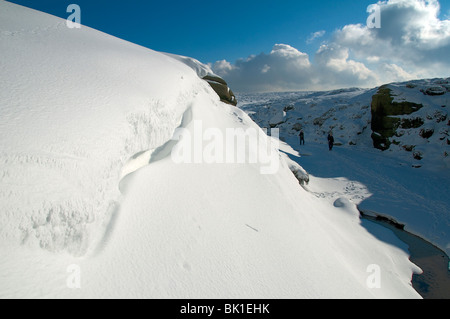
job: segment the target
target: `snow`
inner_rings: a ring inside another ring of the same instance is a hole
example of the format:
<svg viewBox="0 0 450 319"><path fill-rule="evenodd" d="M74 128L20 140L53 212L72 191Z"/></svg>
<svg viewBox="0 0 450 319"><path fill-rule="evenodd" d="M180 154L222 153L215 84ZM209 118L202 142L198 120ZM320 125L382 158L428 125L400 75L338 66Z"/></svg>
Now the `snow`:
<svg viewBox="0 0 450 319"><path fill-rule="evenodd" d="M352 89L323 92L308 92L253 94L242 94L238 96L239 106L244 110L261 126L266 126L272 112L277 112L291 106L286 117L286 122L278 126L281 138L304 157L298 158L292 157L309 173L311 182L307 189L322 197L344 195L351 198L362 210L390 216L399 222L406 225L406 229L428 240L450 254L450 202L448 182L450 175L450 158L442 154L450 152L450 147L447 142L448 134L448 115L449 95L431 96L424 94L427 88L448 83L448 79L431 79L400 83L393 83L385 86L391 90L395 102L411 102L424 105L421 109L409 115L400 116L413 119L420 118L425 124L419 128L399 130L403 135L393 137L400 145L391 144L390 149L384 152L373 148L371 136L371 98L379 89ZM326 146L326 136L329 130L333 131L338 146L330 153ZM413 152L407 152L403 145L414 145L414 151L420 151L424 158L420 161L413 158ZM299 122L305 132L306 146L300 146L297 128ZM427 139L420 136L421 129L434 129L434 135Z"/></svg>
<svg viewBox="0 0 450 319"><path fill-rule="evenodd" d="M196 76L186 71L186 67L165 56L86 28L68 30L64 21L41 14L34 14L7 3L2 3L1 22L2 36L1 89L2 115L0 120L2 152L1 159L3 176L0 193L3 208L17 217L2 221L2 233L16 240L34 242L51 250L70 248L71 252L83 254L89 244L87 227L99 220L108 219L108 209L118 197L117 179L123 162L138 152L154 148L170 138L183 113L183 107L200 83L189 81ZM54 219L66 219L68 214L81 221L74 227L68 223ZM25 21L11 20L17 10L27 15ZM70 242L72 237L77 237L76 242ZM55 231L62 236L53 236ZM158 74L158 82L153 74Z"/></svg>
<svg viewBox="0 0 450 319"><path fill-rule="evenodd" d="M0 195L0 298L421 298L411 286L411 275L420 270L408 260L408 254L402 249L379 240L362 226L356 205L367 190L356 182L352 191L341 193L332 191L352 181L312 178L307 186L302 187L290 169L306 174L302 166L287 159L275 147L274 138L265 137L263 141L279 161L277 170L271 174L260 173L267 163L262 161L238 163L175 163L170 153L184 140L173 139L179 129L196 137L199 122L204 131L210 129L223 133L228 129L262 132L246 113L222 102L206 82L200 79L197 72L206 69L193 59L176 58L141 47L88 28L68 29L63 20L16 5L0 1L0 74L0 109L1 170ZM371 286L373 269L381 271L376 287ZM293 148L281 142L280 148L294 154Z"/></svg>
<svg viewBox="0 0 450 319"><path fill-rule="evenodd" d="M166 55L181 62L186 65L193 69L200 78L204 78L205 76L210 75L217 76L212 70L210 66L202 63L199 61L193 58L169 53L163 53Z"/></svg>

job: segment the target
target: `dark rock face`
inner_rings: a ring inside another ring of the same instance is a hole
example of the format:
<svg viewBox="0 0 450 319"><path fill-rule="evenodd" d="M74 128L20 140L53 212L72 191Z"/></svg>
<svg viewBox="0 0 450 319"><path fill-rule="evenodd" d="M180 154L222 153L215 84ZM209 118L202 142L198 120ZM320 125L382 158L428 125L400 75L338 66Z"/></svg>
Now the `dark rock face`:
<svg viewBox="0 0 450 319"><path fill-rule="evenodd" d="M424 125L424 123L425 123L423 119L419 117L415 118L409 119L402 119L400 122L400 128L407 129L414 128L418 128Z"/></svg>
<svg viewBox="0 0 450 319"><path fill-rule="evenodd" d="M434 131L434 129L421 129L420 133L419 134L422 138L427 139L429 139L432 135L433 137Z"/></svg>
<svg viewBox="0 0 450 319"><path fill-rule="evenodd" d="M423 105L410 102L394 102L391 89L386 86L381 86L376 94L372 98L371 113L372 111L372 120L371 127L373 132L372 137L374 147L384 151L390 148L391 143L390 138L396 134L396 130L400 127L419 127L424 124L418 120L409 120L401 119L397 116L412 114L424 106Z"/></svg>
<svg viewBox="0 0 450 319"><path fill-rule="evenodd" d="M413 152L413 158L417 160L421 160L423 159L423 155L420 151L417 151Z"/></svg>
<svg viewBox="0 0 450 319"><path fill-rule="evenodd" d="M227 82L221 78L216 76L208 75L202 78L208 82L213 89L219 96L222 102L223 102L236 106L237 102L236 98L234 94L228 86Z"/></svg>
<svg viewBox="0 0 450 319"><path fill-rule="evenodd" d="M438 86L434 87L431 87L426 89L423 93L426 95L434 96L443 95L447 92L448 92L448 89L446 87L442 86Z"/></svg>

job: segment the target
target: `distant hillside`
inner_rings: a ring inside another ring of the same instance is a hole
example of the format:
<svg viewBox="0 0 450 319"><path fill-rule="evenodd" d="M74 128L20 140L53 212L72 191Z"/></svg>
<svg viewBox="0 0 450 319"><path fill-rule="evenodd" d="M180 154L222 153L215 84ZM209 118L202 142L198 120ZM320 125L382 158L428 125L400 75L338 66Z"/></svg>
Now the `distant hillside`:
<svg viewBox="0 0 450 319"><path fill-rule="evenodd" d="M372 89L359 89L355 88L321 92L266 93L260 94L242 94L238 96L239 106L249 114L253 120L263 127L280 129L280 135L283 140L298 134L303 128L307 140L325 144L328 132L333 131L337 145L357 147L374 147L401 158L415 167L427 167L450 168L450 121L448 108L450 96L449 92L450 86L449 79L431 79L389 84Z"/></svg>

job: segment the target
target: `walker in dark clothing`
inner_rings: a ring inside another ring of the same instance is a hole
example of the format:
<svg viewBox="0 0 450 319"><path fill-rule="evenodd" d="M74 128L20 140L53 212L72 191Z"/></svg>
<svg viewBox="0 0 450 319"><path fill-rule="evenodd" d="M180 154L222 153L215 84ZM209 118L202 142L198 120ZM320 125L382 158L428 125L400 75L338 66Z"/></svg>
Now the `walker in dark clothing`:
<svg viewBox="0 0 450 319"><path fill-rule="evenodd" d="M334 144L334 138L332 134L330 133L328 136L328 140L329 150L332 151Z"/></svg>
<svg viewBox="0 0 450 319"><path fill-rule="evenodd" d="M304 133L303 130L301 131L299 137L300 135L300 145L305 145Z"/></svg>

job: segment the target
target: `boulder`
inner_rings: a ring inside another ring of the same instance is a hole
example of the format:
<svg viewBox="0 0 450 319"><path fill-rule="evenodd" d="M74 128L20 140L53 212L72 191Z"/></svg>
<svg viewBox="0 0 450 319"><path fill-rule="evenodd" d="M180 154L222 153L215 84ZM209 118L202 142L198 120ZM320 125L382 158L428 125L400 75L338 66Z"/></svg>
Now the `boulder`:
<svg viewBox="0 0 450 319"><path fill-rule="evenodd" d="M444 95L447 91L447 90L445 87L441 86L433 86L435 87L430 87L425 90L424 93L424 94L432 96Z"/></svg>
<svg viewBox="0 0 450 319"><path fill-rule="evenodd" d="M299 182L300 185L303 186L308 185L310 180L309 174L304 170L304 168L290 158L289 157L288 155L284 153L280 153L280 155L285 161L291 171Z"/></svg>
<svg viewBox="0 0 450 319"><path fill-rule="evenodd" d="M237 101L235 96L228 86L227 82L218 76L214 74L212 70L209 65L204 64L197 60L192 58L168 53L163 53L166 55L181 62L189 67L194 71L195 71L198 77L208 82L213 89L220 97L221 101L235 106L237 105Z"/></svg>
<svg viewBox="0 0 450 319"><path fill-rule="evenodd" d="M419 151L414 151L413 154L413 158L417 160L422 160L423 158L423 153Z"/></svg>
<svg viewBox="0 0 450 319"><path fill-rule="evenodd" d="M404 145L402 146L404 150L408 152L412 152L414 150L415 146L416 145Z"/></svg>
<svg viewBox="0 0 450 319"><path fill-rule="evenodd" d="M217 76L211 75L207 75L203 77L203 79L208 82L213 89L218 95L219 96L221 101L232 105L235 106L237 105L237 101L235 96L231 89L228 86L227 82L221 78Z"/></svg>
<svg viewBox="0 0 450 319"><path fill-rule="evenodd" d="M434 129L421 129L419 134L422 138L427 139L429 139L432 135L433 137L434 131Z"/></svg>
<svg viewBox="0 0 450 319"><path fill-rule="evenodd" d="M419 117L415 117L417 118L407 118L401 119L400 124L400 128L405 129L418 128L424 125L424 123L425 123L423 119Z"/></svg>

